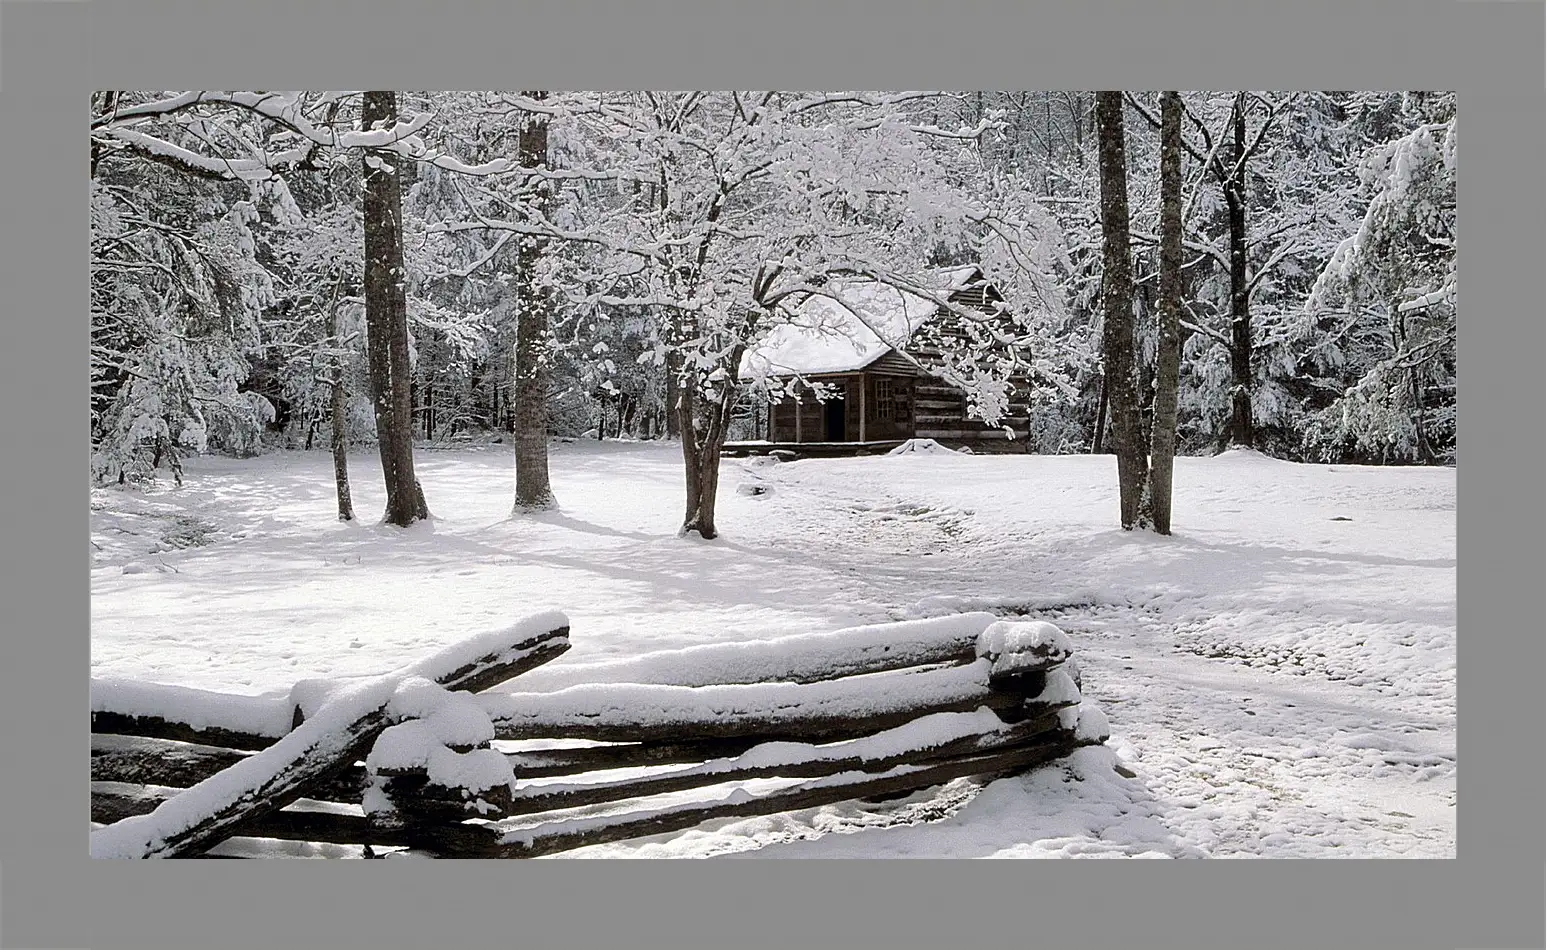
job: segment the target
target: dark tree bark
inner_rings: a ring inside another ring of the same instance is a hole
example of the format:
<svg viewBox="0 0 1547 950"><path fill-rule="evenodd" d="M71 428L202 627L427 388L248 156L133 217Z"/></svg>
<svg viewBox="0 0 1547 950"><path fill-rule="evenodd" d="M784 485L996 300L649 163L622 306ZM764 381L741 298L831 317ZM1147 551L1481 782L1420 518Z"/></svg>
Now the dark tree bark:
<svg viewBox="0 0 1547 950"><path fill-rule="evenodd" d="M557 505L551 490L548 462L547 363L546 345L551 301L539 285L538 268L546 242L537 236L522 236L516 249L517 332L514 359L511 404L514 426L513 438L516 470L516 489L513 511L517 513L550 509ZM548 127L546 115L534 113L526 117L519 134L518 155L523 169L545 168L548 160ZM548 183L534 178L536 211L547 214ZM545 98L546 91L527 91L523 95L538 100Z"/></svg>
<svg viewBox="0 0 1547 950"><path fill-rule="evenodd" d="M685 484L685 514L680 533L685 534L696 530L707 539L712 539L716 534L713 522L713 491L709 500L707 527L703 518L704 472L699 448L692 435L694 427L695 393L679 381L670 388L676 395L675 412L668 415L676 419L678 431L682 434L682 449L684 460Z"/></svg>
<svg viewBox="0 0 1547 950"><path fill-rule="evenodd" d="M337 295L336 292L325 315L325 332L329 346L334 350L329 362L331 434L331 449L335 479L338 511L338 520L348 522L354 520L347 460L347 397L344 385L341 346L337 336Z"/></svg>
<svg viewBox="0 0 1547 950"><path fill-rule="evenodd" d="M627 434L631 436L636 434L634 424L638 401L636 397L628 393L623 393L620 397L617 437L621 439Z"/></svg>
<svg viewBox="0 0 1547 950"><path fill-rule="evenodd" d="M1137 336L1140 331L1148 332L1150 316L1157 313L1155 294L1159 293L1155 282L1146 278L1142 280L1135 276L1135 291L1134 316L1136 337L1134 351L1139 427L1138 439L1147 454L1152 441L1155 384L1156 380L1156 368L1153 362L1144 358L1145 342Z"/></svg>
<svg viewBox="0 0 1547 950"><path fill-rule="evenodd" d="M1092 449L1092 454L1103 454L1104 440L1108 415L1108 391L1105 371L1104 370L1099 382L1098 399Z"/></svg>
<svg viewBox="0 0 1547 950"><path fill-rule="evenodd" d="M1153 416L1150 446L1151 464L1146 498L1156 533L1171 534L1172 482L1176 441L1180 355L1180 317L1182 286L1183 245L1181 147L1181 103L1178 91L1167 91L1160 94L1161 130L1160 181L1161 208L1158 289L1159 330Z"/></svg>
<svg viewBox="0 0 1547 950"><path fill-rule="evenodd" d="M1130 255L1129 209L1127 195L1122 92L1097 92L1096 112L1103 240L1103 358L1114 448L1117 454L1121 527L1128 531L1140 523L1140 499L1147 476L1146 447L1142 444L1134 368L1133 288Z"/></svg>
<svg viewBox="0 0 1547 950"><path fill-rule="evenodd" d="M715 515L721 454L731 421L734 404L739 395L734 376L744 348L737 346L723 364L718 379L680 387L677 417L681 433L685 467L686 511L680 534L697 533L707 541L716 537Z"/></svg>
<svg viewBox="0 0 1547 950"><path fill-rule="evenodd" d="M1234 163L1223 185L1228 222L1230 294L1230 357L1232 376L1230 423L1227 432L1228 444L1250 447L1254 444L1252 417L1252 337L1247 266L1247 216L1246 169L1247 157L1245 92L1236 93L1231 116Z"/></svg>
<svg viewBox="0 0 1547 950"><path fill-rule="evenodd" d="M415 473L412 449L413 428L402 227L401 194L397 155L387 152L365 153L364 191L365 295L371 389L387 495L385 522L402 527L430 516ZM398 117L394 91L369 91L363 96L362 119L365 128L392 127Z"/></svg>
<svg viewBox="0 0 1547 950"><path fill-rule="evenodd" d="M432 381L426 380L422 387L418 387L418 392L423 393L420 407L423 420L424 436L425 441L434 441L436 431L436 412L435 389Z"/></svg>

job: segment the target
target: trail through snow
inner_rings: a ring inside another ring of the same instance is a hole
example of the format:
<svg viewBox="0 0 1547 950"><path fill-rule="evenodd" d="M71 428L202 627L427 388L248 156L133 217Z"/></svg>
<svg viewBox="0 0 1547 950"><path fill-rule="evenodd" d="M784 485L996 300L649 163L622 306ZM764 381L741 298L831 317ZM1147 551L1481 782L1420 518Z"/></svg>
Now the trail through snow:
<svg viewBox="0 0 1547 950"><path fill-rule="evenodd" d="M142 494L100 489L92 494L92 672L247 694L278 693L304 677L368 676L398 667L458 639L550 606L572 619L572 652L511 684L524 692L563 684L565 666L671 648L977 610L1051 620L1071 637L1087 695L1106 711L1114 734L1106 747L1082 750L1064 764L982 786L965 780L906 799L707 824L690 832L582 849L574 856L1391 856L1455 856L1455 470L1294 465L1244 451L1177 461L1174 537L1117 531L1113 458L914 454L787 463L726 460L717 542L674 537L681 500L680 450L668 444L555 444L551 464L560 511L509 519L512 461L502 446L420 451L418 467L435 520L407 530L336 523L328 455L284 452L255 460L197 459L185 464L185 487ZM371 454L352 457L356 510L374 517L384 500ZM771 491L741 495L734 487L755 481Z"/></svg>

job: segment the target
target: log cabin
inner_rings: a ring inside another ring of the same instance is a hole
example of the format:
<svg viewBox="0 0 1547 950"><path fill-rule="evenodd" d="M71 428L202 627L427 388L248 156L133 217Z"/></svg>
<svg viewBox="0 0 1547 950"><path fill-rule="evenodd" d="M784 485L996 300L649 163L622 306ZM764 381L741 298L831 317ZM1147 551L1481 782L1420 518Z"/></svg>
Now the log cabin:
<svg viewBox="0 0 1547 950"><path fill-rule="evenodd" d="M1016 387L1008 417L995 427L969 416L966 392L929 371L940 364L939 339L951 337L956 315L929 299L875 282L853 281L838 292L848 307L822 296L807 298L789 323L780 325L743 356L740 374L743 380L765 379L777 385L793 383L793 394L770 402L762 432L765 442L726 445L735 454L791 448L799 454L864 454L889 449L909 439L932 439L950 448L970 447L973 452L1028 452L1028 412L1024 387ZM1002 299L976 265L935 271L933 292L954 304L996 314Z"/></svg>

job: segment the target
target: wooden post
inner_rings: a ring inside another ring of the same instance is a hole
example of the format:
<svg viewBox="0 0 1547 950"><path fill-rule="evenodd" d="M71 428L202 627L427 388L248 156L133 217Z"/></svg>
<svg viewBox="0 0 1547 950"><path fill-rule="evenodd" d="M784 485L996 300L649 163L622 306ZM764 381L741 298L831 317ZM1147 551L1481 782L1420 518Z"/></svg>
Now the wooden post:
<svg viewBox="0 0 1547 950"><path fill-rule="evenodd" d="M798 394L794 398L795 432L795 442L799 443L803 442L801 421L802 415L801 411L802 407Z"/></svg>
<svg viewBox="0 0 1547 950"><path fill-rule="evenodd" d="M860 391L859 408L860 417L859 430L859 443L867 442L868 389L868 379L862 372L859 376L859 387Z"/></svg>

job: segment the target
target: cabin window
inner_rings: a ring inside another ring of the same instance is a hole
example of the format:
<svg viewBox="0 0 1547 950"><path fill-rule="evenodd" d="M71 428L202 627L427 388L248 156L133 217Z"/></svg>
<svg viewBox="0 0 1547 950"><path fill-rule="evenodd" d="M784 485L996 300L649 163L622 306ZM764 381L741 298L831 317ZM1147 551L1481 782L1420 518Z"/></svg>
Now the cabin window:
<svg viewBox="0 0 1547 950"><path fill-rule="evenodd" d="M893 381L886 378L880 378L875 381L876 409L876 418L883 421L891 421L895 419L895 395L893 389Z"/></svg>

